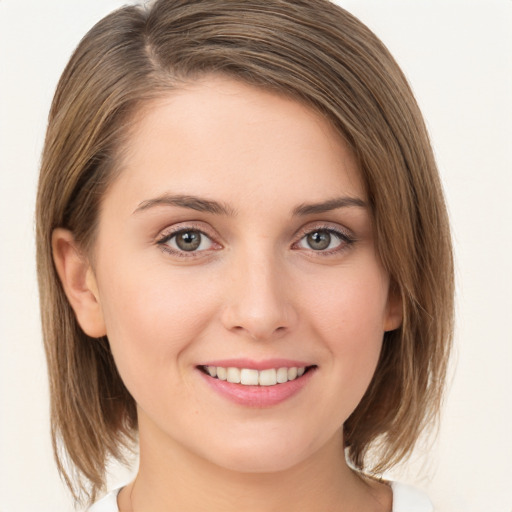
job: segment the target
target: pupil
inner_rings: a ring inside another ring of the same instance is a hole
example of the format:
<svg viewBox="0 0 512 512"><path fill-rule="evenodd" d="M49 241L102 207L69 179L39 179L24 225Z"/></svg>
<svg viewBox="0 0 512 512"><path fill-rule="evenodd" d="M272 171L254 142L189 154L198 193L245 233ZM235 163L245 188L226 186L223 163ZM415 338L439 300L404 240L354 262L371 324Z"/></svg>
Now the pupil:
<svg viewBox="0 0 512 512"><path fill-rule="evenodd" d="M178 247L182 250L187 251L191 251L196 250L199 246L201 242L201 236L199 232L189 231L178 234L176 237L176 243Z"/></svg>
<svg viewBox="0 0 512 512"><path fill-rule="evenodd" d="M331 236L329 232L323 231L318 231L312 233L308 235L307 240L310 247L315 250L321 250L325 249L329 247L331 240Z"/></svg>

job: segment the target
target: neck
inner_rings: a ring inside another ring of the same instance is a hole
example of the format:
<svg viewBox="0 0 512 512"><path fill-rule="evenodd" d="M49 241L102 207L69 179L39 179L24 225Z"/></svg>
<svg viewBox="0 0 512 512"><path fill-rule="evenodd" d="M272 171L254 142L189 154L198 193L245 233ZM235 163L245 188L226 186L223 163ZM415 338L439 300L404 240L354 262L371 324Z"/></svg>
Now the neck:
<svg viewBox="0 0 512 512"><path fill-rule="evenodd" d="M341 431L330 440L321 450L299 464L281 471L268 473L258 473L238 472L223 468L189 451L179 444L162 450L162 445L150 437L151 443L145 442L145 437L141 431L139 472L135 481L121 492L119 499L120 511L153 512L195 511L207 509L211 512L230 512L234 511L255 512L279 510L302 512L314 510L345 512L388 512L391 508L391 494L389 488L381 484L366 482L348 467L345 461Z"/></svg>

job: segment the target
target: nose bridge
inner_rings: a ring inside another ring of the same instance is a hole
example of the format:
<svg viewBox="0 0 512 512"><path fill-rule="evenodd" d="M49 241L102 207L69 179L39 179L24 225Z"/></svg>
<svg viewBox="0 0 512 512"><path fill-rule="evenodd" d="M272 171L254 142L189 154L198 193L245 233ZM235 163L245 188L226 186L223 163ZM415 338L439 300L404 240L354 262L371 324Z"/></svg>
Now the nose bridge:
<svg viewBox="0 0 512 512"><path fill-rule="evenodd" d="M238 253L232 263L232 271L230 293L227 299L224 321L226 328L242 332L255 339L269 339L290 329L296 320L296 315L291 301L284 262L270 245L265 243L260 243Z"/></svg>

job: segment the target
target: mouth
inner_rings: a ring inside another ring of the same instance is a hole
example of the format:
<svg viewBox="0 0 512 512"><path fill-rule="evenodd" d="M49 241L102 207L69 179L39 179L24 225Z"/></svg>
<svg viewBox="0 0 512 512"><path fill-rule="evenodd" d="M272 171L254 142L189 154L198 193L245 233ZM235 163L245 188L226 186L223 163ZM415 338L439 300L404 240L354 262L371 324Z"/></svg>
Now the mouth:
<svg viewBox="0 0 512 512"><path fill-rule="evenodd" d="M271 368L260 370L249 368L228 367L208 365L202 365L197 368L211 378L233 384L239 384L243 386L250 386L267 387L276 386L300 379L306 374L316 368L316 365Z"/></svg>

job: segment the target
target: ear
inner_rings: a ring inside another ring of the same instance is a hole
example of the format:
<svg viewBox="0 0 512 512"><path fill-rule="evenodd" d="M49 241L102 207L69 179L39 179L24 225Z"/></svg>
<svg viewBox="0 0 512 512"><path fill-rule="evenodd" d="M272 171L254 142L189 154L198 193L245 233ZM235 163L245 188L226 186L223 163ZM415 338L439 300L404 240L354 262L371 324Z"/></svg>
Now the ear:
<svg viewBox="0 0 512 512"><path fill-rule="evenodd" d="M392 331L399 328L401 326L403 319L403 303L400 291L395 284L391 284L389 289L386 310L386 315L384 321L384 332Z"/></svg>
<svg viewBox="0 0 512 512"><path fill-rule="evenodd" d="M52 232L52 246L54 262L60 279L67 297L75 313L78 323L86 334L96 338L106 335L106 329L95 276L89 261L78 247L71 232L65 229L57 228Z"/></svg>

